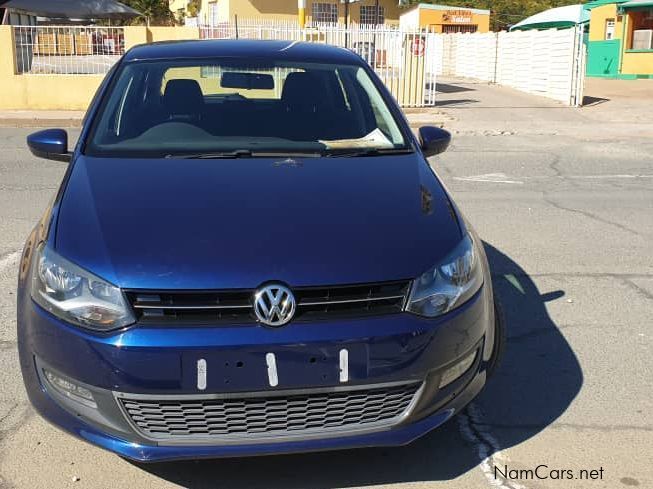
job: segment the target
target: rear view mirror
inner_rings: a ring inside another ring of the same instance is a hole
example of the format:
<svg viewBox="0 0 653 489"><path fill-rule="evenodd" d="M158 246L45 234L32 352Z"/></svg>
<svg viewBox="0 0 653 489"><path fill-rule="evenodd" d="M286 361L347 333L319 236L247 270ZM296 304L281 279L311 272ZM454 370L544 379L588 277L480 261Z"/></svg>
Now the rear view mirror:
<svg viewBox="0 0 653 489"><path fill-rule="evenodd" d="M427 158L445 152L451 141L451 135L447 130L432 126L424 126L419 129L419 135L420 145L423 153Z"/></svg>
<svg viewBox="0 0 653 489"><path fill-rule="evenodd" d="M243 72L226 72L222 74L221 81L221 87L224 88L251 89L266 90L270 90L274 89L274 80L272 75L266 74Z"/></svg>
<svg viewBox="0 0 653 489"><path fill-rule="evenodd" d="M30 134L27 138L27 144L33 155L42 158L59 161L70 162L72 154L68 152L68 137L66 131L62 129L47 129Z"/></svg>

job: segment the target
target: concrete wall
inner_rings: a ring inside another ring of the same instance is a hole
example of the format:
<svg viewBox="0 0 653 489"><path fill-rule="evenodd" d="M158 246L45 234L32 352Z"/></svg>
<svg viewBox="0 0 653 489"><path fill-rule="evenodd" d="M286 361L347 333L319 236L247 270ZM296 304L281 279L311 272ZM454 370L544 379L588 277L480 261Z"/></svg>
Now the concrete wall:
<svg viewBox="0 0 653 489"><path fill-rule="evenodd" d="M579 73L577 56L581 51L580 37L574 29L550 30L534 30L494 33L456 34L439 35L440 43L435 55L441 57L442 62L438 69L438 74L460 76L493 82L526 92L551 98L567 104L576 105L582 98L582 73Z"/></svg>
<svg viewBox="0 0 653 489"><path fill-rule="evenodd" d="M105 75L16 74L13 33L11 26L1 24L0 29L0 65L0 110L85 110ZM178 27L145 27L129 26L124 29L125 48L128 49L135 45L154 41L188 39L198 39L199 29Z"/></svg>

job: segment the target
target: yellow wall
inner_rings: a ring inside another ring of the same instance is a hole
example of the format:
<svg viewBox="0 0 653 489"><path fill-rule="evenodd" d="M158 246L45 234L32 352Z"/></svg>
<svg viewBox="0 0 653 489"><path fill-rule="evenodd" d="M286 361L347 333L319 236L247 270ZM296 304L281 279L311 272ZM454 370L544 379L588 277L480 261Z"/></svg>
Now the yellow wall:
<svg viewBox="0 0 653 489"><path fill-rule="evenodd" d="M236 15L240 18L288 21L296 21L298 17L298 0L202 0L201 17L206 18L209 14L209 4L213 3L217 5L219 22L232 21ZM384 7L386 23L393 24L398 23L401 10L398 6L398 0L380 0L379 4ZM375 5L375 0L361 0L350 4L350 21L358 23L360 19L360 5L371 6ZM339 22L344 23L345 7L339 0L317 0L321 3L327 3L338 4ZM306 14L311 17L313 0L306 0Z"/></svg>
<svg viewBox="0 0 653 489"><path fill-rule="evenodd" d="M215 4L217 7L217 18L219 22L225 22L229 20L233 17L230 12L230 0L201 0L200 15L202 22L209 22L210 4ZM245 2L248 0L240 0Z"/></svg>
<svg viewBox="0 0 653 489"><path fill-rule="evenodd" d="M148 28L139 26L128 26L130 27L125 27L124 32L125 49L128 49L132 47L140 44L144 44L150 42L150 36Z"/></svg>
<svg viewBox="0 0 653 489"><path fill-rule="evenodd" d="M399 22L399 18L402 11L398 6L398 1L394 0L380 0L378 4L384 7L385 22L388 24L396 24ZM375 0L363 0L349 5L350 15L350 20L356 23L360 23L360 6L375 6ZM339 13L341 17L340 21L344 23L344 15L345 9L344 5L340 4ZM309 1L309 14L310 12L310 0Z"/></svg>
<svg viewBox="0 0 653 489"><path fill-rule="evenodd" d="M636 75L653 74L653 52L634 52L630 53L626 52L623 55L620 74L631 74Z"/></svg>
<svg viewBox="0 0 653 489"><path fill-rule="evenodd" d="M103 76L89 75L58 75L54 76L40 75L16 75L14 68L14 44L11 26L0 25L0 51L4 53L0 58L0 109L38 110L42 109L63 110L85 110Z"/></svg>
<svg viewBox="0 0 653 489"><path fill-rule="evenodd" d="M297 0L224 0L229 2L229 18L233 19L235 15L242 18L256 18L267 17L277 20L297 20L298 8Z"/></svg>
<svg viewBox="0 0 653 489"><path fill-rule="evenodd" d="M16 74L14 66L14 43L11 25L0 25L0 58L0 110L85 110L105 75L50 75ZM125 27L125 48L155 40L182 39L197 38L199 34L197 29L168 27L130 27Z"/></svg>
<svg viewBox="0 0 653 489"><path fill-rule="evenodd" d="M183 27L180 26L176 27L148 27L149 34L148 37L148 42L152 42L174 40L182 40L199 39L199 30L195 27Z"/></svg>
<svg viewBox="0 0 653 489"><path fill-rule="evenodd" d="M611 18L615 19L615 28L614 39L621 39L623 30L623 21L624 17L617 14L617 4L609 4L591 9L590 13L589 36L588 41L601 41L605 40L605 33L606 19Z"/></svg>

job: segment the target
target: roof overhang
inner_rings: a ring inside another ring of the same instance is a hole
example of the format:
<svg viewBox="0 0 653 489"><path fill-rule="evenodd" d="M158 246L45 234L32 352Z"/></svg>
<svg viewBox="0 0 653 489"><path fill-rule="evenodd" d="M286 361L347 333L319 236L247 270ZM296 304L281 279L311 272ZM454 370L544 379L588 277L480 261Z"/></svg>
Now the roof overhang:
<svg viewBox="0 0 653 489"><path fill-rule="evenodd" d="M621 4L618 7L620 12L627 10L648 10L653 8L653 0L632 0Z"/></svg>
<svg viewBox="0 0 653 489"><path fill-rule="evenodd" d="M102 18L113 19L127 19L137 17L141 15L141 13L130 7L115 0L8 0L4 1L0 0L0 7L28 14L51 18L78 19L98 19Z"/></svg>

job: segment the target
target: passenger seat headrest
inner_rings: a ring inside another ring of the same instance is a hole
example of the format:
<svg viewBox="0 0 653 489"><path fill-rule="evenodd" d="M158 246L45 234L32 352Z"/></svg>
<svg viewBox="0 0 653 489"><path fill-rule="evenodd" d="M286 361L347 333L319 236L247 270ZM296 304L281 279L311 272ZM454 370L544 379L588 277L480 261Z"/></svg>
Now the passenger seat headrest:
<svg viewBox="0 0 653 489"><path fill-rule="evenodd" d="M287 75L282 92L282 101L288 110L306 110L315 111L323 103L322 99L323 95L320 85L320 80L316 75L306 72L293 72Z"/></svg>
<svg viewBox="0 0 653 489"><path fill-rule="evenodd" d="M200 117L204 104L204 98L199 84L196 80L188 79L174 79L168 81L166 85L163 100L164 105L169 112L171 116L179 116Z"/></svg>

